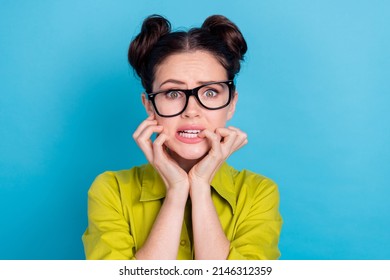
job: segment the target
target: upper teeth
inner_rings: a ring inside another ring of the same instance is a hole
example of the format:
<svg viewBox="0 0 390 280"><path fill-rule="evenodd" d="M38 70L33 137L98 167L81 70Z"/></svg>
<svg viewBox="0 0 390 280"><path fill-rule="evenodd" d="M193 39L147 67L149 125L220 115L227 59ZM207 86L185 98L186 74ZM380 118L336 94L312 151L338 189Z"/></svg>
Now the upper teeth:
<svg viewBox="0 0 390 280"><path fill-rule="evenodd" d="M200 130L184 130L181 132L187 133L191 133L195 134L200 133Z"/></svg>
<svg viewBox="0 0 390 280"><path fill-rule="evenodd" d="M200 133L200 130L181 130L183 131L179 131L180 136L185 138L194 139L192 138L197 138L199 133Z"/></svg>

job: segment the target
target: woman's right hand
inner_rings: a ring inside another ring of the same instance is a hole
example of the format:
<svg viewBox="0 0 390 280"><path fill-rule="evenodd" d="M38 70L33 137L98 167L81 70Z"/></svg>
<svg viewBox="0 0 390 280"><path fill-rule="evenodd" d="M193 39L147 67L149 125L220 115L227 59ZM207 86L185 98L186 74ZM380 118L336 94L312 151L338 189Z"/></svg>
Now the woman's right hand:
<svg viewBox="0 0 390 280"><path fill-rule="evenodd" d="M185 208L189 192L189 182L187 173L167 154L165 143L169 137L164 132L164 127L158 124L154 115L151 115L140 124L132 136L145 155L150 164L157 170L164 182L166 189L166 195L152 228L145 242L135 255L136 259L144 260L163 259L176 259L178 252L178 248L180 241L180 235L182 227ZM154 132L159 134L154 141L150 140Z"/></svg>
<svg viewBox="0 0 390 280"><path fill-rule="evenodd" d="M134 139L145 155L150 164L156 169L162 178L168 191L172 190L176 190L188 197L189 187L189 182L187 173L170 157L166 150L166 146L164 144L168 137L163 131L164 127L158 124L154 114L152 114L141 123L133 134ZM153 143L151 137L155 133L159 134L158 135Z"/></svg>

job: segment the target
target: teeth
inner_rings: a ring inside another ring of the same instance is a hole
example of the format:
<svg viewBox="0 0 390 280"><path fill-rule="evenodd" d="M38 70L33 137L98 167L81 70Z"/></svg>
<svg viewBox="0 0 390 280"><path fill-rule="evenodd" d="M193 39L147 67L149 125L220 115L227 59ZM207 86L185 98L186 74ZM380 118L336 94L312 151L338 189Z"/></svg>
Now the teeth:
<svg viewBox="0 0 390 280"><path fill-rule="evenodd" d="M196 134L200 133L200 130L185 130L181 132L187 133L191 133Z"/></svg>
<svg viewBox="0 0 390 280"><path fill-rule="evenodd" d="M196 138L198 133L200 133L200 130L182 130L184 131L179 131L179 135L182 137L187 138Z"/></svg>

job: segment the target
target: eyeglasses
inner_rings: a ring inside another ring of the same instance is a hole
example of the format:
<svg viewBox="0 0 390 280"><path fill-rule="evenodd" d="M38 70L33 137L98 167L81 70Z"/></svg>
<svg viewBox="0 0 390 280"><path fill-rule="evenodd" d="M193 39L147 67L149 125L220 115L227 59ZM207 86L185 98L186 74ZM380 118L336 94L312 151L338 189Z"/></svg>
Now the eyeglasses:
<svg viewBox="0 0 390 280"><path fill-rule="evenodd" d="M235 87L233 80L227 80L229 81L215 82L208 83L192 89L172 89L151 93L147 93L148 100L151 101L157 114L162 117L173 117L182 114L187 107L190 96L194 96L200 105L209 110L216 110L224 108L230 103Z"/></svg>

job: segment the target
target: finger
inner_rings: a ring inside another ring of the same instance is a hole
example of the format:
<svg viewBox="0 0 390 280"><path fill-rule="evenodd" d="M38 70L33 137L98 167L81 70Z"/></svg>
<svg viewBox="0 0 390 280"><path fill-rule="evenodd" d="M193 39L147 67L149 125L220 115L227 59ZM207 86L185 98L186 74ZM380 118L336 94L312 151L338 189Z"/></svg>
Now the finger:
<svg viewBox="0 0 390 280"><path fill-rule="evenodd" d="M168 136L166 134L162 133L156 138L156 139L153 143L153 153L155 165L157 165L161 167L162 168L167 168L171 165L167 163L174 163L173 159L169 156L166 150L165 142L168 140Z"/></svg>
<svg viewBox="0 0 390 280"><path fill-rule="evenodd" d="M220 135L211 131L207 129L204 130L198 134L198 137L202 138L206 138L211 145L211 149L210 151L212 151L212 150L218 152L220 151L220 147L221 137Z"/></svg>
<svg viewBox="0 0 390 280"><path fill-rule="evenodd" d="M235 151L239 149L248 143L248 138L246 133L237 128L230 126L229 125L228 129L236 131L237 135L236 140L233 146L233 147Z"/></svg>
<svg viewBox="0 0 390 280"><path fill-rule="evenodd" d="M163 130L163 126L159 125L155 125L151 124L153 125L145 126L143 130L138 132L138 136L134 140L138 143L147 139L151 140L150 139L154 132L155 133L161 133Z"/></svg>
<svg viewBox="0 0 390 280"><path fill-rule="evenodd" d="M169 138L163 131L156 139L153 143L154 166L157 170L167 186L172 186L184 181L187 177L187 175L175 161L171 158L166 150L165 143Z"/></svg>
<svg viewBox="0 0 390 280"><path fill-rule="evenodd" d="M221 144L222 150L224 154L224 157L227 158L234 150L234 145L236 141L237 136L237 132L234 130L233 130L226 128L217 128L216 131L216 133L220 135L222 139Z"/></svg>
<svg viewBox="0 0 390 280"><path fill-rule="evenodd" d="M155 161L159 161L164 159L167 158L166 155L165 148L164 144L168 138L167 134L161 133L155 140L153 143L153 152L155 160Z"/></svg>
<svg viewBox="0 0 390 280"><path fill-rule="evenodd" d="M208 161L208 164L215 165L216 162L218 164L217 165L221 162L223 158L221 146L221 136L211 131L206 129L197 135L202 138L206 138L210 144L211 146L210 150L205 159L207 162L207 160L211 160L211 162Z"/></svg>
<svg viewBox="0 0 390 280"><path fill-rule="evenodd" d="M156 138L154 142L155 145L159 146L163 146L163 145L168 138L167 134L166 134L163 132L161 132Z"/></svg>
<svg viewBox="0 0 390 280"><path fill-rule="evenodd" d="M154 115L155 114L152 114L142 122L141 123L137 128L133 134L133 138L135 139L139 137L139 136L146 127L152 125L157 125L157 120L155 120Z"/></svg>
<svg viewBox="0 0 390 280"><path fill-rule="evenodd" d="M224 160L221 147L221 137L220 135L209 130L204 130L198 134L198 137L205 138L207 139L211 146L211 148L207 155L198 163L194 167L190 172L195 175L195 177L201 178L209 183L211 183L213 177L220 166Z"/></svg>
<svg viewBox="0 0 390 280"><path fill-rule="evenodd" d="M153 162L154 160L153 151L153 147L151 137L153 133L159 133L163 131L163 126L152 125L147 127L146 127L135 140L136 140L136 142L140 148L144 153L146 157L149 162Z"/></svg>

